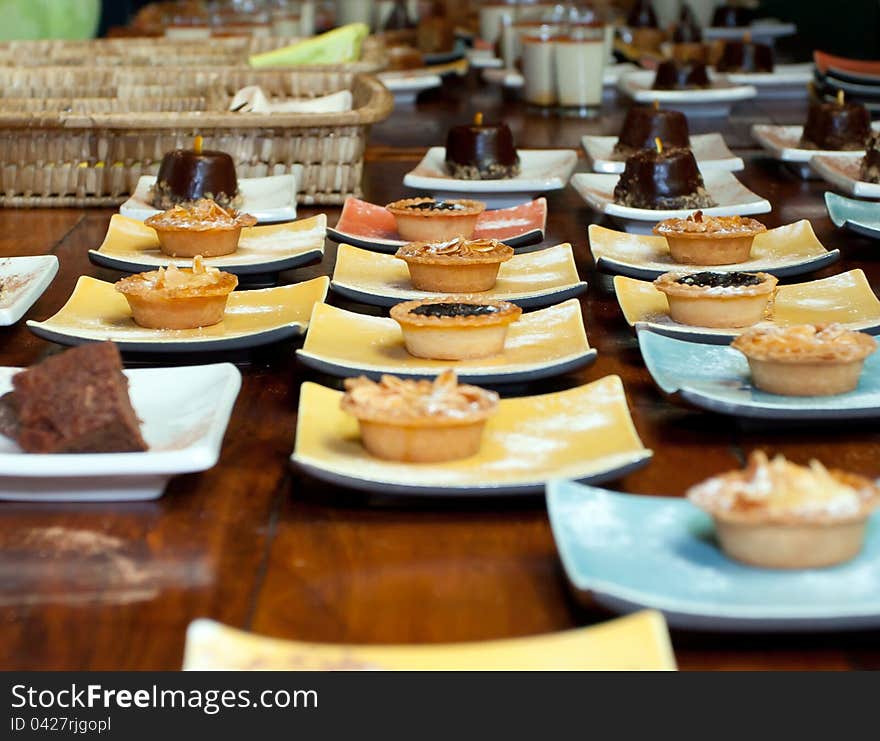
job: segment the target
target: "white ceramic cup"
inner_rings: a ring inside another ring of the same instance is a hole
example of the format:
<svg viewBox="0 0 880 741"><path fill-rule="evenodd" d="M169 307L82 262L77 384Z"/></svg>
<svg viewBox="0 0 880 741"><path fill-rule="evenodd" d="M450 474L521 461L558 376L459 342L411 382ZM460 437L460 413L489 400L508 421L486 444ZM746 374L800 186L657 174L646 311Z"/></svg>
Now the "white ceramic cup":
<svg viewBox="0 0 880 741"><path fill-rule="evenodd" d="M481 7L479 12L480 30L480 38L492 44L498 43L501 37L503 22L505 17L512 20L514 17L514 7L508 4L492 3L487 3Z"/></svg>
<svg viewBox="0 0 880 741"><path fill-rule="evenodd" d="M338 26L346 25L352 23L364 23L371 26L374 15L374 0L336 0L336 22Z"/></svg>
<svg viewBox="0 0 880 741"><path fill-rule="evenodd" d="M554 106L557 102L557 84L555 47L554 38L547 36L527 36L522 37L522 64L524 83L524 99L531 104L541 106Z"/></svg>
<svg viewBox="0 0 880 741"><path fill-rule="evenodd" d="M577 109L598 108L602 104L604 70L606 59L603 28L594 28L592 33L582 31L576 34L557 38L554 43L554 55L558 104L564 108Z"/></svg>

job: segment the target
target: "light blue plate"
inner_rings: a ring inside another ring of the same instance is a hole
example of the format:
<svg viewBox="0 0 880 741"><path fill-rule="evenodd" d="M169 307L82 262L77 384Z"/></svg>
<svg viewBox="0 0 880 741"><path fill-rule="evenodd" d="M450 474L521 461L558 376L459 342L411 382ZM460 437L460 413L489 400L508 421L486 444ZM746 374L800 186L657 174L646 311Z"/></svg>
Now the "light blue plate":
<svg viewBox="0 0 880 741"><path fill-rule="evenodd" d="M846 419L880 417L880 352L874 352L866 361L859 385L853 392L833 396L815 397L784 396L760 391L751 384L748 362L743 354L727 346L701 344L675 339L640 328L638 338L643 359L656 384L667 394L676 394L695 406L719 413L744 417L779 420Z"/></svg>
<svg viewBox="0 0 880 741"><path fill-rule="evenodd" d="M694 630L725 631L826 631L880 627L880 514L870 519L864 551L853 561L833 568L792 571L761 569L742 565L723 556L714 539L711 518L683 499L621 494L568 481L553 481L547 486L547 503L552 528L566 573L577 590L590 591L595 601L617 612L630 612L648 607L662 611L671 627Z"/></svg>
<svg viewBox="0 0 880 741"><path fill-rule="evenodd" d="M832 222L838 227L844 227L856 233L875 239L880 239L880 203L849 198L827 191L825 195L826 206Z"/></svg>

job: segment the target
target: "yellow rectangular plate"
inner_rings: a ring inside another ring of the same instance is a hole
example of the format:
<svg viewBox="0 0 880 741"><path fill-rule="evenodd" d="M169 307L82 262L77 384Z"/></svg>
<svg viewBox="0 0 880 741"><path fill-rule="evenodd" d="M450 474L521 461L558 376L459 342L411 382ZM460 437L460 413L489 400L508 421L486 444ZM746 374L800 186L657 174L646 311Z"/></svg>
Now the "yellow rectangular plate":
<svg viewBox="0 0 880 741"><path fill-rule="evenodd" d="M321 303L315 305L304 346L296 355L307 366L328 374L345 377L365 374L375 378L384 373L412 377L436 376L446 368L453 367L462 381L494 384L531 381L568 372L586 365L595 359L596 351L589 347L578 299L572 299L559 305L525 314L510 326L503 353L486 358L458 361L440 361L414 357L407 352L400 327L393 319L361 315Z"/></svg>
<svg viewBox="0 0 880 741"><path fill-rule="evenodd" d="M205 259L206 264L240 276L281 272L322 258L326 233L326 215L320 215L299 221L243 229L238 249L233 254ZM116 214L111 219L107 234L99 250L89 250L89 259L97 265L131 273L148 271L173 263L181 267L191 265L191 258L172 258L161 252L156 232L141 221Z"/></svg>
<svg viewBox="0 0 880 741"><path fill-rule="evenodd" d="M688 271L712 270L718 272L738 271L770 273L778 277L788 277L818 270L838 260L840 256L839 250L828 251L818 240L809 221L802 220L759 234L754 240L750 261L741 263L711 267L677 263L671 258L665 237L616 231L594 224L589 227L589 244L598 268L638 279L651 280L671 270Z"/></svg>
<svg viewBox="0 0 880 741"><path fill-rule="evenodd" d="M364 670L431 671L675 671L676 663L665 621L660 612L646 610L590 627L531 637L455 644L378 646L310 643L267 638L231 628L210 620L203 619L192 622L187 631L183 669L190 671L229 670L346 671Z"/></svg>
<svg viewBox="0 0 880 741"><path fill-rule="evenodd" d="M188 352L248 349L302 334L306 330L314 303L324 301L329 285L327 276L297 284L260 290L236 291L230 294L224 321L214 326L185 330L159 330L144 328L134 323L126 298L116 291L113 284L81 275L67 303L53 316L42 322L28 321L28 327L38 336L63 345L76 345L91 341L114 341L124 352Z"/></svg>
<svg viewBox="0 0 880 741"><path fill-rule="evenodd" d="M839 323L850 328L875 334L880 332L880 302L873 292L862 270L853 270L823 279L802 283L779 286L771 313L771 319L754 326L774 324L785 326L808 323ZM670 316L666 297L649 282L618 276L613 281L618 301L628 323L637 328L647 328L668 336L711 343L727 343L747 328L709 328L685 325L674 322Z"/></svg>
<svg viewBox="0 0 880 741"><path fill-rule="evenodd" d="M652 454L643 445L632 422L620 377L608 376L587 385L545 395L503 399L496 414L487 422L480 453L466 459L430 465L384 461L367 454L360 441L357 420L340 409L342 393L313 383L302 384L293 462L315 477L334 484L384 494L481 496L542 493L545 481L559 477L591 482L610 481L646 463Z"/></svg>
<svg viewBox="0 0 880 741"><path fill-rule="evenodd" d="M488 299L501 299L513 302L524 308L533 308L555 304L584 292L588 285L579 278L570 244L566 243L542 250L517 255L501 265L496 286L492 290L479 294ZM395 257L343 244L339 246L332 284L333 290L349 299L372 305L391 306L402 301L440 295L412 289L406 262Z"/></svg>

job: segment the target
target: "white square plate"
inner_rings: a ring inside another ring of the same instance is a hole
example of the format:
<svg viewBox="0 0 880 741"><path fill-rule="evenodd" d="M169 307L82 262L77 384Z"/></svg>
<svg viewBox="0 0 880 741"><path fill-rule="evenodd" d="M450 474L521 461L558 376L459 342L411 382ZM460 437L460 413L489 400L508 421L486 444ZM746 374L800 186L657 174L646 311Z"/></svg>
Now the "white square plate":
<svg viewBox="0 0 880 741"><path fill-rule="evenodd" d="M591 208L616 220L630 233L650 233L655 223L668 218L686 218L694 209L660 210L634 208L615 203L613 192L620 176L614 174L578 173L573 176L572 185ZM752 215L770 212L771 206L768 201L749 190L730 172L715 169L703 172L704 183L709 194L718 205L702 209L704 214L716 216L729 215Z"/></svg>
<svg viewBox="0 0 880 741"><path fill-rule="evenodd" d="M9 326L18 321L37 300L54 279L59 267L59 261L55 255L44 255L42 256L31 256L0 258L0 326Z"/></svg>
<svg viewBox="0 0 880 741"><path fill-rule="evenodd" d="M142 423L141 431L150 448L147 452L91 454L30 454L22 452L12 440L0 435L0 499L23 501L116 501L158 498L172 475L208 470L217 463L225 431L241 384L241 374L232 364L224 363L214 365L135 369L126 372L132 404ZM0 395L12 389L11 378L21 369L2 367L0 371Z"/></svg>
<svg viewBox="0 0 880 741"><path fill-rule="evenodd" d="M436 88L442 86L442 78L436 74L423 72L419 74L415 72L395 72L393 73L383 73L379 75L379 79L394 96L395 104L406 104L414 102L419 93L425 90Z"/></svg>
<svg viewBox="0 0 880 741"><path fill-rule="evenodd" d="M293 174L279 175L256 178L243 178L238 181L242 198L241 211L251 214L261 223L274 223L294 220L296 216L298 183L302 176L302 166L297 165ZM156 176L141 176L134 193L120 208L121 215L142 221L160 211L149 204L149 191L156 180Z"/></svg>
<svg viewBox="0 0 880 741"><path fill-rule="evenodd" d="M713 76L712 88L685 90L652 90L655 74L654 70L641 70L622 75L618 84L620 91L639 103L649 104L658 101L662 107L675 109L692 116L727 116L735 102L751 99L757 95L757 89L751 85L734 84L722 76Z"/></svg>
<svg viewBox="0 0 880 741"><path fill-rule="evenodd" d="M792 35L797 32L796 24L767 19L756 21L749 26L739 27L715 27L711 26L703 28L703 34L705 41L722 40L739 40L748 34L754 42L772 45L776 38Z"/></svg>
<svg viewBox="0 0 880 741"><path fill-rule="evenodd" d="M775 65L773 72L765 73L726 73L727 78L731 83L739 85L751 85L756 87L758 99L801 98L808 98L808 84L813 80L813 63L803 63L801 64L783 64Z"/></svg>
<svg viewBox="0 0 880 741"><path fill-rule="evenodd" d="M730 171L738 171L744 169L744 161L732 153L719 133L695 135L690 137L690 146L698 163L702 169L712 168ZM582 145L592 163L593 171L599 173L620 173L624 171L625 159L614 156L614 148L619 137L611 136L596 136L584 135L582 139Z"/></svg>
<svg viewBox="0 0 880 741"><path fill-rule="evenodd" d="M810 164L817 173L828 182L846 193L858 197L880 199L880 184L866 182L859 179L862 158L836 153L832 155L819 155L810 160Z"/></svg>

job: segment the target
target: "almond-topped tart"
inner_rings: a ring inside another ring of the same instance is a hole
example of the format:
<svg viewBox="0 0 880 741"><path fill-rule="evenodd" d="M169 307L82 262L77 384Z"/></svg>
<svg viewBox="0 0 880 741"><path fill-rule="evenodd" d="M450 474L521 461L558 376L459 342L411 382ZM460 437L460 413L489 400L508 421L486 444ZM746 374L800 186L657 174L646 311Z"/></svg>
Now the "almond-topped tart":
<svg viewBox="0 0 880 741"><path fill-rule="evenodd" d="M760 222L754 219L740 216L705 216L702 211L697 211L685 219L673 218L661 221L653 229L654 234L665 237L673 260L679 263L695 265L724 265L744 262L749 259L753 242L756 235L766 231L766 227Z"/></svg>
<svg viewBox="0 0 880 741"><path fill-rule="evenodd" d="M821 396L847 393L857 387L865 359L877 349L877 341L865 333L847 329L838 324L822 325L799 325L784 327L753 328L736 338L731 346L745 355L748 360L754 385L758 388L770 393L797 396Z"/></svg>
<svg viewBox="0 0 880 741"><path fill-rule="evenodd" d="M358 419L362 442L367 451L378 458L403 462L430 463L454 460L474 456L479 450L486 421L497 410L498 394L470 385L460 385L454 372L448 369L434 380L404 380L384 374L378 384L364 377L345 380L346 391L341 402L342 410Z"/></svg>
<svg viewBox="0 0 880 741"><path fill-rule="evenodd" d="M463 199L445 200L438 201L428 197L419 197L400 200L387 205L386 209L395 217L398 232L402 239L413 242L442 242L458 237L469 239L473 236L478 218L486 208L486 204L479 201Z"/></svg>
<svg viewBox="0 0 880 741"><path fill-rule="evenodd" d="M115 289L124 295L128 301L135 322L142 327L161 329L191 329L218 324L223 318L228 296L237 287L238 281L236 276L205 265L201 256L195 256L191 269L179 269L173 265L153 271L135 274L122 279L115 284Z"/></svg>
<svg viewBox="0 0 880 741"><path fill-rule="evenodd" d="M144 223L155 230L163 253L175 257L213 257L234 253L238 246L242 228L254 226L258 220L251 215L224 208L211 199L200 199L194 202L176 205L166 211L147 218Z"/></svg>
<svg viewBox="0 0 880 741"><path fill-rule="evenodd" d="M494 239L469 240L462 238L456 238L440 243L413 242L398 249L395 256L407 263L413 287L419 290L448 293L470 293L491 290L495 285L500 266L514 255L514 249Z"/></svg>
<svg viewBox="0 0 880 741"><path fill-rule="evenodd" d="M671 272L659 276L654 282L655 287L666 295L671 318L678 323L695 326L720 328L749 326L761 321L776 288L777 278L767 273L717 272L677 273Z"/></svg>
<svg viewBox="0 0 880 741"><path fill-rule="evenodd" d="M827 469L815 459L806 467L794 464L779 455L771 460L760 450L750 456L747 467L711 478L687 491L688 499L713 517L722 550L731 558L755 566L784 569L817 568L842 563L855 557L862 547L867 519L880 502L880 490L871 480L848 472Z"/></svg>
<svg viewBox="0 0 880 741"><path fill-rule="evenodd" d="M400 325L407 350L412 356L441 360L459 360L479 358L499 354L503 351L509 325L518 320L522 312L521 308L507 301L486 301L476 298L449 297L410 301L395 305L390 311L390 316Z"/></svg>

